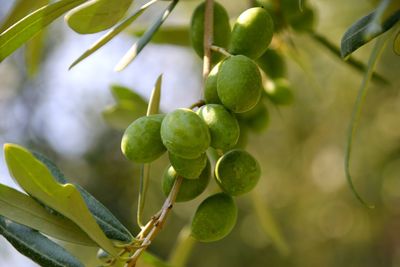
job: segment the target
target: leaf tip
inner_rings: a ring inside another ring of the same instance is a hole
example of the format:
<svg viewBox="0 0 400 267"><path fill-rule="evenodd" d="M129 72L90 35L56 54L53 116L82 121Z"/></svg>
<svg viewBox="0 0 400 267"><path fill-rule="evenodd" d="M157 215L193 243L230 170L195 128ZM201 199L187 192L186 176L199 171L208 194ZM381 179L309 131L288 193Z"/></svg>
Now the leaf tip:
<svg viewBox="0 0 400 267"><path fill-rule="evenodd" d="M12 143L6 143L3 145L3 149L5 153L6 154L10 153L10 152L16 148L17 148L21 147L17 145Z"/></svg>

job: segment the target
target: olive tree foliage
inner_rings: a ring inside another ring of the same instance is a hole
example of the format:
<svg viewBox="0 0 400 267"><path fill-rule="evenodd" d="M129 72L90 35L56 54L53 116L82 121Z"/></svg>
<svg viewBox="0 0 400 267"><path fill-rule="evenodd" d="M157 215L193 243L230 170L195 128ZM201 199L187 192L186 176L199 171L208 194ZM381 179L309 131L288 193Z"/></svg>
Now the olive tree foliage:
<svg viewBox="0 0 400 267"><path fill-rule="evenodd" d="M268 127L269 117L266 101L277 106L292 104L293 96L283 54L289 49L295 49L289 35L306 34L329 52L342 58L344 63L364 74L349 128L345 166L345 171L351 190L362 203L369 206L354 188L350 172L350 161L352 142L369 81L385 84L390 82L373 69L390 37L396 34L392 48L400 55L400 36L398 24L400 17L400 2L396 0L380 0L372 12L354 22L343 35L340 48L315 31L315 10L306 0L264 0L248 1L248 8L237 17L232 17L220 3L211 0L201 1L193 11L190 24L177 27L163 26L169 15L181 4L179 0L151 0L133 10L133 0L32 0L17 0L0 26L0 61L4 60L22 46L26 46L27 64L32 73L36 71L46 27L59 18L64 17L66 25L78 34L90 34L105 31L104 35L76 59L71 59L70 69L77 65L124 31L133 28L138 39L115 66L115 71L123 71L150 42L192 46L195 53L203 60L204 98L188 107L183 107L163 115L159 108L162 86L162 74L156 82L148 102L128 88L117 86L111 88L117 104L103 113L105 119L111 126L125 131L121 141L121 150L127 159L141 166L141 180L138 201L137 223L141 231L134 235L101 203L78 184L69 182L58 167L44 155L16 144L7 144L3 147L9 172L25 193L0 184L0 233L20 252L42 266L84 266L81 262L54 240L60 240L85 246L98 248L98 257L105 266L135 266L139 259L151 266L183 266L185 255L177 255L175 262L166 263L146 251L163 226L175 202L190 201L205 191L210 180L215 178L220 191L209 195L198 207L190 224L188 236L200 242L212 242L224 238L234 228L237 217L236 196L247 194L256 186L261 174L260 164L246 149L246 131L261 133ZM151 163L167 152L170 164L163 177L162 186L166 199L159 211L146 223L143 219ZM145 32L130 26L152 5L160 6L159 14ZM370 41L376 42L366 65L350 56L353 52ZM277 226L271 225L271 238L283 252L287 248Z"/></svg>

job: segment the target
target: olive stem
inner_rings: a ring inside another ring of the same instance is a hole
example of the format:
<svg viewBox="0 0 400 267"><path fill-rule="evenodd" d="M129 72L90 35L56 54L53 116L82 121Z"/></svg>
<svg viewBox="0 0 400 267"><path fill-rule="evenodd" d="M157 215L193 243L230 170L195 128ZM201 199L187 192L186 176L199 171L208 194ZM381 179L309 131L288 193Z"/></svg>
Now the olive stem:
<svg viewBox="0 0 400 267"><path fill-rule="evenodd" d="M205 101L203 100L199 100L199 101L192 104L189 108L189 109L193 109L197 107L201 107L201 106L205 105Z"/></svg>
<svg viewBox="0 0 400 267"><path fill-rule="evenodd" d="M226 50L224 48L213 45L211 47L212 52L213 51L215 51L220 53L227 57L229 57L233 55L231 54Z"/></svg>
<svg viewBox="0 0 400 267"><path fill-rule="evenodd" d="M183 179L181 176L178 176L173 186L169 195L165 201L162 208L158 214L154 216L150 222L148 227L144 227L148 233L142 242L142 246L138 249L135 252L131 258L126 265L126 267L134 267L137 261L140 256L147 248L152 242L162 228L165 223L169 213L175 203L176 198ZM143 235L140 232L138 236ZM151 228L150 232L147 230Z"/></svg>
<svg viewBox="0 0 400 267"><path fill-rule="evenodd" d="M213 17L214 11L214 1L212 0L206 0L205 10L204 29L204 33L203 46L204 50L203 65L203 78L204 82L211 70L211 48L213 41L213 33L214 15Z"/></svg>

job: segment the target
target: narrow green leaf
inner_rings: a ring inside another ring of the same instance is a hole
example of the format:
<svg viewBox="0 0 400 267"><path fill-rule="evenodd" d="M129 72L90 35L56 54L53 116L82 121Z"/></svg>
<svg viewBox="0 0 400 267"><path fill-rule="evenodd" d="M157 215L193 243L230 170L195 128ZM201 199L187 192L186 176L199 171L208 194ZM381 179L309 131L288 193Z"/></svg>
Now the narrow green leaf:
<svg viewBox="0 0 400 267"><path fill-rule="evenodd" d="M132 3L132 0L91 0L72 10L66 14L65 19L69 26L71 28L78 33L83 34L87 34L96 33L101 31L106 30L113 26L119 21L120 21L128 10Z"/></svg>
<svg viewBox="0 0 400 267"><path fill-rule="evenodd" d="M117 71L121 71L125 68L132 62L145 46L146 46L153 36L164 22L175 7L179 0L172 0L171 2L164 11L158 19L144 34L131 48L124 56L114 69Z"/></svg>
<svg viewBox="0 0 400 267"><path fill-rule="evenodd" d="M251 191L251 202L256 216L261 227L265 233L270 239L281 255L286 256L290 253L290 249L288 243L278 227L278 225L271 214L269 213L268 209L262 201L259 195L255 191Z"/></svg>
<svg viewBox="0 0 400 267"><path fill-rule="evenodd" d="M393 43L393 50L396 54L400 56L400 31L399 31L396 36Z"/></svg>
<svg viewBox="0 0 400 267"><path fill-rule="evenodd" d="M116 36L124 30L131 24L149 7L153 4L157 2L159 0L151 0L143 6L133 14L118 25L109 31L104 35L87 50L77 59L73 62L69 68L70 69L95 52L100 48L106 44Z"/></svg>
<svg viewBox="0 0 400 267"><path fill-rule="evenodd" d="M187 262L189 258L193 251L194 247L197 242L191 235L191 232L190 225L186 225L188 226L183 227L180 232L176 240L176 243L171 251L168 262L171 266L178 267L183 267L187 266Z"/></svg>
<svg viewBox="0 0 400 267"><path fill-rule="evenodd" d="M362 108L365 101L366 96L369 83L371 79L373 71L386 45L390 35L384 36L378 39L377 40L369 58L368 67L365 73L361 84L359 89L356 101L354 105L348 131L346 148L344 165L346 178L351 190L357 199L364 205L369 208L374 208L374 206L366 203L357 191L353 183L352 178L350 171L350 162L352 150L352 145L355 134L361 115Z"/></svg>
<svg viewBox="0 0 400 267"><path fill-rule="evenodd" d="M143 227L142 219L144 210L146 197L147 193L150 176L150 168L151 164L150 163L146 164L143 164L141 168L140 185L139 190L138 201L137 222L140 227ZM161 98L162 78L161 74L157 79L150 98L148 106L146 116L159 113L160 102Z"/></svg>
<svg viewBox="0 0 400 267"><path fill-rule="evenodd" d="M51 267L85 267L82 263L62 247L38 232L30 228L13 222L2 217L0 217L0 234L4 236L19 252L42 266Z"/></svg>
<svg viewBox="0 0 400 267"><path fill-rule="evenodd" d="M80 193L74 185L70 184L66 184L62 185L54 180L50 172L45 165L35 158L34 155L24 148L14 144L5 144L4 147L6 162L11 175L26 192L39 201L60 213L74 222L96 242L101 247L115 257L118 252L109 239L104 234L99 226L94 219L87 207Z"/></svg>
<svg viewBox="0 0 400 267"><path fill-rule="evenodd" d="M10 11L9 11L7 16L1 24L0 31L1 32L2 32L21 19L34 9L41 7L47 4L49 0L17 0Z"/></svg>
<svg viewBox="0 0 400 267"><path fill-rule="evenodd" d="M309 34L313 39L315 41L323 47L325 48L340 59L342 60L341 55L340 48L338 47L330 41L324 36L318 33L314 32ZM349 56L346 61L342 61L344 62L351 67L361 73L365 73L364 72L367 68L367 66L362 62L357 60L350 56ZM377 82L382 82L380 83L388 84L389 82L381 75L379 73L373 72L372 77L373 80Z"/></svg>
<svg viewBox="0 0 400 267"><path fill-rule="evenodd" d="M185 25L165 25L157 31L154 35L151 40L152 43L163 44L175 45L180 46L185 46L187 47L191 45L190 43L190 39L189 28ZM144 30L135 30L132 34L139 37L142 36L145 32Z"/></svg>
<svg viewBox="0 0 400 267"><path fill-rule="evenodd" d="M15 222L22 224L60 240L68 242L75 243L87 246L96 246L94 242L88 237L86 233L81 230L76 224L62 216L54 215L50 213L32 198L14 189L1 184L0 185L0 215L5 217Z"/></svg>
<svg viewBox="0 0 400 267"><path fill-rule="evenodd" d="M160 113L159 112L160 103L161 97L162 77L162 75L160 75L157 79L150 98L147 111L147 116Z"/></svg>
<svg viewBox="0 0 400 267"><path fill-rule="evenodd" d="M62 0L57 2L47 5L39 9L20 20L9 28L0 34L0 62L2 61L31 38L45 27L51 23L60 16L69 10L86 1L84 0Z"/></svg>
<svg viewBox="0 0 400 267"><path fill-rule="evenodd" d="M368 15L363 17L350 26L343 36L341 42L341 56L345 58L347 57L356 50L376 37L390 29L396 22L400 20L400 9L396 9L382 21L380 27L371 27L375 30L372 31L370 27L371 23L376 23L376 11L371 13ZM398 2L397 0L392 2Z"/></svg>
<svg viewBox="0 0 400 267"><path fill-rule="evenodd" d="M132 241L133 237L129 231L123 225L106 207L88 192L78 184L73 184L80 193L88 208L94 217L96 221L107 237L111 239L122 241L128 243ZM65 184L68 182L64 175L54 163L49 159L43 155L33 151L33 155L47 167L50 171L54 178L58 183Z"/></svg>

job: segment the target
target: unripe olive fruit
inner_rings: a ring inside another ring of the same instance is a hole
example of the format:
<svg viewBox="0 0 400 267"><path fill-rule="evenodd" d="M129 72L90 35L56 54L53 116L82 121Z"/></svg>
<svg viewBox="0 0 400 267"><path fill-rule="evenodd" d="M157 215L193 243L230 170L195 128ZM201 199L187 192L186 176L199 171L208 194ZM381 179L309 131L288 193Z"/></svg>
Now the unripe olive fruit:
<svg viewBox="0 0 400 267"><path fill-rule="evenodd" d="M195 198L201 194L206 188L209 182L211 175L211 167L209 161L207 160L206 166L203 170L200 176L196 179L188 179L183 177L183 181L182 182L178 193L176 199L177 202L182 202L189 201ZM171 165L165 172L163 177L162 184L162 189L165 196L168 196L173 186L178 175L174 168Z"/></svg>
<svg viewBox="0 0 400 267"><path fill-rule="evenodd" d="M215 169L215 177L218 183L223 190L223 191L232 196L236 196L244 194L252 190L256 185L261 175L261 171L260 166L256 159L244 150L240 149L235 149L230 151L225 154L217 161Z"/></svg>
<svg viewBox="0 0 400 267"><path fill-rule="evenodd" d="M255 132L261 132L267 128L268 127L270 118L268 110L264 102L260 100L258 104L251 110L247 112L239 114L238 115L241 121L250 129Z"/></svg>
<svg viewBox="0 0 400 267"><path fill-rule="evenodd" d="M217 79L217 90L219 98L225 107L236 113L246 112L255 106L259 100L262 90L262 82L260 73L258 68L254 61L245 56L239 55L237 56L232 56L226 59L221 65Z"/></svg>
<svg viewBox="0 0 400 267"><path fill-rule="evenodd" d="M314 30L315 18L314 10L309 7L305 7L300 13L296 14L296 16L292 16L289 21L290 24L293 29L298 32L311 32Z"/></svg>
<svg viewBox="0 0 400 267"><path fill-rule="evenodd" d="M238 120L239 124L240 131L240 135L238 140L237 143L234 148L236 148L245 149L248 143L249 135L249 128L244 121L245 120Z"/></svg>
<svg viewBox="0 0 400 267"><path fill-rule="evenodd" d="M227 47L230 39L231 29L229 21L229 17L227 12L223 6L216 2L215 1L213 9L214 15L213 19L214 23L213 30L213 44L220 47ZM192 16L191 22L190 35L192 45L197 54L203 59L204 53L204 29L205 7L205 1L196 8ZM217 53L213 53L212 58L212 62L217 62L221 58L221 54Z"/></svg>
<svg viewBox="0 0 400 267"><path fill-rule="evenodd" d="M219 62L218 64L213 67L207 78L205 82L204 97L204 99L207 104L212 104L210 103L217 104L221 104L221 102L218 96L217 87L217 79L220 67L222 62Z"/></svg>
<svg viewBox="0 0 400 267"><path fill-rule="evenodd" d="M152 161L156 159L162 155L166 150L162 142L160 132L161 125L165 115L161 114L157 114L155 115L145 116L138 119L131 123L125 131L122 138L121 145L121 149L126 158L132 161L139 163L147 163Z"/></svg>
<svg viewBox="0 0 400 267"><path fill-rule="evenodd" d="M206 153L201 154L200 157L193 159L186 159L178 156L172 153L169 153L169 159L171 164L177 173L182 176L188 179L196 179L199 177L203 170L206 166L207 162L207 157Z"/></svg>
<svg viewBox="0 0 400 267"><path fill-rule="evenodd" d="M298 0L281 0L281 7L282 13L284 17L287 22L295 31L302 32L308 32L313 31L314 27L315 18L314 14L314 10L308 6L306 1L303 1L300 5Z"/></svg>
<svg viewBox="0 0 400 267"><path fill-rule="evenodd" d="M210 135L208 127L200 117L196 113L189 109L180 108L166 115L161 126L161 135L162 141L168 151L180 157L188 159L194 159L200 157L210 145Z"/></svg>
<svg viewBox="0 0 400 267"><path fill-rule="evenodd" d="M229 46L229 52L236 55L241 54L249 57L255 60L263 54L271 42L274 30L272 18L266 10L260 7L255 7L246 10L239 16L234 25Z"/></svg>
<svg viewBox="0 0 400 267"><path fill-rule="evenodd" d="M278 79L271 81L266 84L265 91L268 97L271 101L277 105L290 105L293 101L294 97L289 83L286 79Z"/></svg>
<svg viewBox="0 0 400 267"><path fill-rule="evenodd" d="M191 235L197 240L201 242L211 242L220 240L230 233L236 223L237 217L237 207L232 197L224 193L217 193L207 198L199 205L193 218L191 226Z"/></svg>
<svg viewBox="0 0 400 267"><path fill-rule="evenodd" d="M197 112L201 119L206 123L209 128L210 133L211 137L211 141L210 146L217 149L226 150L232 148L237 142L239 137L240 131L237 119L234 115L224 108L224 106L217 104L207 104L209 105L202 106Z"/></svg>
<svg viewBox="0 0 400 267"><path fill-rule="evenodd" d="M270 0L256 0L256 6L262 7L263 8L270 14L273 21L274 31L278 32L284 28L285 24L284 18L283 17L280 11L280 1Z"/></svg>
<svg viewBox="0 0 400 267"><path fill-rule="evenodd" d="M274 79L285 77L287 74L287 68L286 63L281 55L274 49L267 49L263 55L259 58L257 59L257 63L258 65L269 78Z"/></svg>

